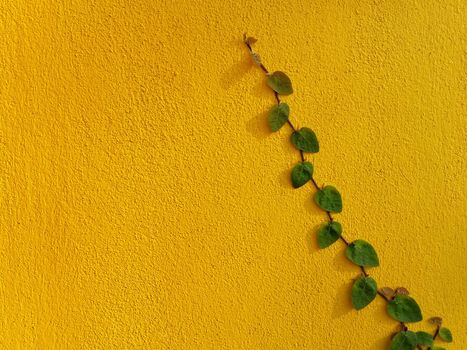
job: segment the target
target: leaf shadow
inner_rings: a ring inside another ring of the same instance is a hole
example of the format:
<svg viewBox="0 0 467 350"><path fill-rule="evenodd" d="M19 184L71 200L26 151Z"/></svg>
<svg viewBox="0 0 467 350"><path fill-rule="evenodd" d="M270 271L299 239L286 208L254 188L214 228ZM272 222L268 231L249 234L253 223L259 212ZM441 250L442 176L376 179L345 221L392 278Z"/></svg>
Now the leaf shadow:
<svg viewBox="0 0 467 350"><path fill-rule="evenodd" d="M233 86L241 81L244 77L250 70L254 68L254 64L251 60L242 40L238 39L234 39L228 43L230 47L231 46L236 48L234 49L239 53L238 58L240 60L231 66L221 75L220 80L220 84L223 89L228 90Z"/></svg>
<svg viewBox="0 0 467 350"><path fill-rule="evenodd" d="M289 189L292 191L294 190L292 186L290 178L290 174L291 170L287 168L288 169L283 170L280 172L278 177L279 183L282 188Z"/></svg>
<svg viewBox="0 0 467 350"><path fill-rule="evenodd" d="M249 61L250 60L246 58L233 65L223 73L220 80L220 84L223 89L228 90L234 85L240 82L247 73L253 68L253 64Z"/></svg>
<svg viewBox="0 0 467 350"><path fill-rule="evenodd" d="M333 268L337 271L354 272L358 273L358 266L349 261L345 254L345 249L342 249L337 253L333 259ZM342 243L338 241L338 242L334 243L337 244Z"/></svg>
<svg viewBox="0 0 467 350"><path fill-rule="evenodd" d="M396 322L385 312L387 304L382 299L378 298L369 306L373 308L372 313L372 319L387 331L383 332L387 335L374 341L369 348L370 350L389 349L391 340L400 330L400 324Z"/></svg>
<svg viewBox="0 0 467 350"><path fill-rule="evenodd" d="M268 112L267 111L263 111L257 115L246 122L246 130L256 138L260 140L264 139L271 135L271 132L268 126L267 121Z"/></svg>
<svg viewBox="0 0 467 350"><path fill-rule="evenodd" d="M306 237L306 245L308 249L309 254L311 254L320 250L317 240L317 233L319 229L322 225L322 223L320 223L315 225L312 229L307 232Z"/></svg>
<svg viewBox="0 0 467 350"><path fill-rule="evenodd" d="M390 347L391 338L392 337L388 336L376 340L376 341L371 344L369 350L374 350L389 349Z"/></svg>
<svg viewBox="0 0 467 350"><path fill-rule="evenodd" d="M312 215L317 218L322 217L322 221L326 219L325 214L325 212L317 206L314 200L314 194L315 190L313 189L307 197L304 203L305 209ZM306 184L311 187L311 182L310 185Z"/></svg>
<svg viewBox="0 0 467 350"><path fill-rule="evenodd" d="M269 98L271 101L271 107L275 105L276 103L273 91L268 87L265 79L262 79L256 83L252 89L254 96L259 97L263 99Z"/></svg>
<svg viewBox="0 0 467 350"><path fill-rule="evenodd" d="M350 292L352 285L353 281L350 280L340 286L337 291L335 298L336 301L333 307L331 316L335 319L343 316L353 310L353 307L351 301Z"/></svg>

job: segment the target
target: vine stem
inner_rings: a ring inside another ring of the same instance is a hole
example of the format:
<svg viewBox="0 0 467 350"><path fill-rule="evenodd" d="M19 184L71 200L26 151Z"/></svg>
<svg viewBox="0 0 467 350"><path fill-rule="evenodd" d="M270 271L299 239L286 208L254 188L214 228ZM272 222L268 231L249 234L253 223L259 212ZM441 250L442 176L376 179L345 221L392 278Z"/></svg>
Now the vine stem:
<svg viewBox="0 0 467 350"><path fill-rule="evenodd" d="M251 46L251 42L246 38L246 34L244 34L244 43L247 47L254 61L268 77L270 75L269 71L264 65L261 61L259 57L253 50ZM376 293L387 303L390 303L394 298L394 296L390 297L386 295L378 289ZM311 177L311 183L314 188L318 192L322 190L312 175ZM281 100L278 92L272 89L277 105L281 105ZM366 270L364 266L358 266L360 269L362 274L365 278L371 276ZM352 244L341 234L338 238L348 247ZM297 129L289 118L287 118L287 123L293 132L297 132ZM438 324L432 338L433 338L433 342L438 336L441 328L439 324ZM329 223L333 223L334 219L330 211L325 210ZM300 160L305 163L306 159L303 150L299 150ZM399 322L401 327L402 331L408 331L407 325L403 322ZM415 347L420 350L424 350L419 344ZM432 347L428 347L428 350L432 350Z"/></svg>
<svg viewBox="0 0 467 350"><path fill-rule="evenodd" d="M433 342L436 339L439 333L440 329L440 325L437 325L435 332L433 336ZM430 350L433 348L429 347L428 350Z"/></svg>
<svg viewBox="0 0 467 350"><path fill-rule="evenodd" d="M314 178L311 176L311 182L316 191L320 191L321 189ZM383 293L378 290L377 293L385 302L389 303L391 300L386 297ZM278 106L281 102L279 94L275 91L273 91L274 95L277 104ZM366 270L364 266L359 266L362 273L366 278L370 276ZM298 131L288 117L287 122L292 131ZM260 63L259 66L263 71L267 75L269 75L269 70L265 67L263 63ZM299 150L301 162L307 161L302 150ZM348 247L350 244L342 234L339 238ZM334 220L332 215L328 210L326 212L329 222L333 222ZM251 46L248 42L244 42L251 54L254 52ZM402 328L407 331L407 326L403 323L401 323ZM438 335L436 334L434 338Z"/></svg>

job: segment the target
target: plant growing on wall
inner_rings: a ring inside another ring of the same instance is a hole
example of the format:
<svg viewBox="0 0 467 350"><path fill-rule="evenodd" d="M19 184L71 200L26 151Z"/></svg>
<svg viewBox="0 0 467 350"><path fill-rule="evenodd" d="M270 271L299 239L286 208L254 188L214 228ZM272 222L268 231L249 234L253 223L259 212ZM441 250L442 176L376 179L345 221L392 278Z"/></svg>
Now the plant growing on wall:
<svg viewBox="0 0 467 350"><path fill-rule="evenodd" d="M438 317L433 317L428 321L436 327L433 335L423 331L408 330L408 324L423 320L421 309L416 301L404 287L393 288L387 287L378 288L377 282L368 273L369 268L378 267L380 263L376 250L369 242L359 239L350 242L342 234L343 230L342 226L333 216L343 210L342 198L338 189L330 185L319 187L313 176L313 164L305 159L305 154L315 153L319 152L319 144L317 136L312 129L305 127L297 129L289 118L290 108L287 103L281 101L281 96L286 96L293 93L292 81L284 72L279 71L269 72L264 65L258 53L253 50L252 45L257 41L255 38L244 35L243 40L248 49L253 62L265 72L267 84L274 94L276 103L270 110L268 116L268 124L272 132L279 131L286 123L291 130L290 141L300 154L300 161L291 169L291 181L293 188L299 188L310 182L314 189L314 201L326 214L327 220L319 229L317 233L317 241L320 248L325 249L339 240L344 244L346 257L360 269L360 275L355 279L350 292L353 307L357 310L361 310L371 303L379 295L386 303L387 314L400 324L400 330L392 338L389 350L407 350L420 349L443 350L444 348L435 345L435 340L439 339L447 343L452 342L452 336L450 330L442 325L442 319Z"/></svg>

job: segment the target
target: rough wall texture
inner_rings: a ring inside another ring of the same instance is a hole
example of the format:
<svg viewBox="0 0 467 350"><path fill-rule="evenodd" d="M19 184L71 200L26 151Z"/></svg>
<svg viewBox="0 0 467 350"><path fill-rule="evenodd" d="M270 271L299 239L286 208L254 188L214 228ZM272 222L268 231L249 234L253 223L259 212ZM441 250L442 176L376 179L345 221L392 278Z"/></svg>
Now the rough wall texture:
<svg viewBox="0 0 467 350"><path fill-rule="evenodd" d="M269 134L264 113L275 103L259 69L254 68L240 40L244 30L260 39L256 46L269 68L287 71L297 91L287 99L296 125L313 127L321 143L321 152L313 157L317 182L337 185L343 194L344 212L338 216L349 239L369 239L380 253L381 267L370 271L381 285L406 286L421 304L425 316L442 315L457 339L451 349L467 349L466 322L466 153L464 49L466 10L464 1L275 1L146 1L135 0L103 1L3 0L0 9L0 349L384 349L397 325L385 314L383 301L378 300L359 313L351 309L348 287L359 271L345 259L340 243L318 252L314 231L325 218L312 202L312 188L292 190L287 176L298 157L288 142L288 129L273 135ZM424 321L416 328L431 329Z"/></svg>

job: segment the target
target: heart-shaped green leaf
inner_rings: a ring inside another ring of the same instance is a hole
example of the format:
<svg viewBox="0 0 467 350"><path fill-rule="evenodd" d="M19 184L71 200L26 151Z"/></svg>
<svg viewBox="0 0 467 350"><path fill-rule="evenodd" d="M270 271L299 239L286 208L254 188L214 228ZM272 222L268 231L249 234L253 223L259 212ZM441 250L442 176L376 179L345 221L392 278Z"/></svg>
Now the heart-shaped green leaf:
<svg viewBox="0 0 467 350"><path fill-rule="evenodd" d="M452 342L452 340L453 340L451 331L449 329L445 327L442 327L439 332L439 336L443 341L448 342Z"/></svg>
<svg viewBox="0 0 467 350"><path fill-rule="evenodd" d="M417 344L423 346L432 347L433 345L433 337L429 333L421 331L417 332L416 331L417 339Z"/></svg>
<svg viewBox="0 0 467 350"><path fill-rule="evenodd" d="M347 258L356 264L360 266L373 267L379 266L379 260L375 250L372 245L367 242L363 240L357 240L348 245L346 250L346 254Z"/></svg>
<svg viewBox="0 0 467 350"><path fill-rule="evenodd" d="M277 71L267 76L267 84L270 88L278 93L278 94L283 95L289 95L293 93L293 91L292 84L290 79L285 73L280 71Z"/></svg>
<svg viewBox="0 0 467 350"><path fill-rule="evenodd" d="M414 350L417 344L417 337L415 333L411 331L401 331L393 337L392 342L391 340L390 350Z"/></svg>
<svg viewBox="0 0 467 350"><path fill-rule="evenodd" d="M314 198L317 205L321 208L326 211L338 213L342 212L342 199L340 194L336 188L332 186L325 186L321 191L316 192Z"/></svg>
<svg viewBox="0 0 467 350"><path fill-rule="evenodd" d="M292 170L291 175L292 184L294 188L298 188L302 186L306 183L312 178L313 170L313 165L309 162L304 161L294 166Z"/></svg>
<svg viewBox="0 0 467 350"><path fill-rule="evenodd" d="M406 295L396 295L393 300L389 301L387 305L387 310L390 316L396 320L401 322L408 323L417 322L422 320L422 314L419 306L416 301L412 298Z"/></svg>
<svg viewBox="0 0 467 350"><path fill-rule="evenodd" d="M289 117L289 106L285 103L280 103L280 104L273 107L269 113L268 118L268 123L271 130L271 131L275 132L279 130L287 121Z"/></svg>
<svg viewBox="0 0 467 350"><path fill-rule="evenodd" d="M325 248L329 246L338 240L341 235L342 231L342 227L340 223L333 221L322 226L318 232L318 242L319 246L321 249Z"/></svg>
<svg viewBox="0 0 467 350"><path fill-rule="evenodd" d="M353 285L351 295L352 293L352 303L355 309L358 310L362 309L369 304L374 300L377 294L377 286L376 282L373 278L369 277L361 277L355 281Z"/></svg>
<svg viewBox="0 0 467 350"><path fill-rule="evenodd" d="M317 153L319 150L319 144L316 136L314 132L310 129L306 127L304 127L299 130L292 133L291 137L291 141L294 146L299 150L310 153Z"/></svg>

